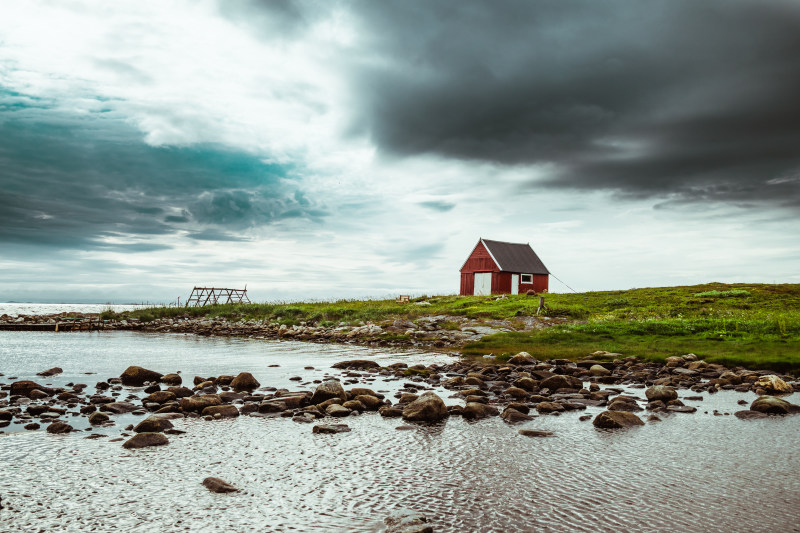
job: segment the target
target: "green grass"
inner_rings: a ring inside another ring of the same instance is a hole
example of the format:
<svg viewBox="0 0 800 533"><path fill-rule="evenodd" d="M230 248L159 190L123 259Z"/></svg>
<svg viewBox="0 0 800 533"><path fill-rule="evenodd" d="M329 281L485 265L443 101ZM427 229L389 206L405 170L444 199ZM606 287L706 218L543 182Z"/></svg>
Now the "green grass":
<svg viewBox="0 0 800 533"><path fill-rule="evenodd" d="M597 350L637 355L650 360L662 360L667 356L694 353L708 361L796 372L800 369L800 284L713 284L591 292L575 294L546 294L544 316L569 318L571 323L531 332L517 331L493 335L463 348L466 355L507 354L527 351L541 358L579 358ZM446 296L422 297L402 305L391 300L368 301L344 300L331 302L240 304L219 305L200 308L155 308L120 314L117 318L147 314L154 318L184 316L275 321L289 325L300 324L332 326L339 324L352 325L370 322L386 325L397 319L414 320L422 316L439 315L462 316L477 320L502 319L511 321L516 329L517 318L536 314L539 298L516 294L505 298ZM455 329L456 322L444 323L444 329ZM420 306L413 303L425 300L431 305Z"/></svg>

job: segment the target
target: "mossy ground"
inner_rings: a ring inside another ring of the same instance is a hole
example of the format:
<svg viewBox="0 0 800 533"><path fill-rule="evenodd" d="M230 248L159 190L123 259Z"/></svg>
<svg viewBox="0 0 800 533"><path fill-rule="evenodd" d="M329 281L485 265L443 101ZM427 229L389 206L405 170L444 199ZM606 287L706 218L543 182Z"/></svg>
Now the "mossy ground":
<svg viewBox="0 0 800 533"><path fill-rule="evenodd" d="M527 351L541 358L565 357L578 358L599 350L640 356L652 360L662 360L671 355L694 353L708 361L797 372L800 368L800 284L714 284L592 292L573 294L546 294L544 316L570 318L571 323L533 331L516 331L488 336L463 348L464 355L505 354ZM239 318L276 321L289 325L302 323L327 326L340 324L383 323L398 319L412 320L424 316L439 315L462 316L473 319L504 319L515 323L514 318L536 315L539 298L516 294L505 298L446 296L413 299L409 304L383 300L225 305L196 308L152 308L122 315L148 319L179 316ZM416 305L424 301L430 305Z"/></svg>

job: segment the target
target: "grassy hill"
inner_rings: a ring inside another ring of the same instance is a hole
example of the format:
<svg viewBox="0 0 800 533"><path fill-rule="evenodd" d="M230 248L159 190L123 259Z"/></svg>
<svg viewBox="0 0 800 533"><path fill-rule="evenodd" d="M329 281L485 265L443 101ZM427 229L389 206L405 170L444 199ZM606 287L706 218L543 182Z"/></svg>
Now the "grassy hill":
<svg viewBox="0 0 800 533"><path fill-rule="evenodd" d="M570 317L571 323L540 330L503 333L489 336L462 349L465 355L497 354L501 357L521 351L527 351L541 358L577 358L598 350L640 356L654 360L692 352L710 362L792 371L800 370L800 284L714 284L592 292L573 294L546 294L544 316ZM464 316L476 319L506 319L513 325L516 317L536 315L540 298L518 295L503 298L444 296L418 298L407 304L398 304L394 300L372 301L349 301L278 304L225 305L200 308L159 308L129 313L145 320L157 317L184 315L270 320L288 324L306 323L326 326L364 322L382 323L400 318L409 319L432 315Z"/></svg>

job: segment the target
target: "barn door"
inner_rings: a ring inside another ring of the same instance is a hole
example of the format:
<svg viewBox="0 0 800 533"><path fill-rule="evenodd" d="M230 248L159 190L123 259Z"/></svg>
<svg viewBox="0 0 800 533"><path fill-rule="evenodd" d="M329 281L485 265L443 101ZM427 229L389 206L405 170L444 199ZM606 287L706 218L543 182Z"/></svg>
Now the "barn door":
<svg viewBox="0 0 800 533"><path fill-rule="evenodd" d="M515 295L519 293L519 274L512 274L511 277L511 295Z"/></svg>
<svg viewBox="0 0 800 533"><path fill-rule="evenodd" d="M474 273L474 295L491 295L491 279L492 273L491 272L487 273Z"/></svg>

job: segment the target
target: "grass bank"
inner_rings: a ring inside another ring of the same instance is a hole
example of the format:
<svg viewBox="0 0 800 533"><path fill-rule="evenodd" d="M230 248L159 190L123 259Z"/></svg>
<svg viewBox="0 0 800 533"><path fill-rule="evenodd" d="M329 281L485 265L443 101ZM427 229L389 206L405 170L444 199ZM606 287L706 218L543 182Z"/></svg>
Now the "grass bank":
<svg viewBox="0 0 800 533"><path fill-rule="evenodd" d="M493 335L463 347L464 355L494 354L502 357L525 350L541 358L578 358L597 350L640 356L652 360L662 360L671 355L694 353L708 361L793 372L800 370L800 284L720 284L545 295L545 316L572 318L572 323L534 331L518 331ZM536 314L539 298L518 295L505 298L442 296L416 299L402 305L392 300L319 302L280 304L223 305L200 308L156 308L115 315L148 319L188 315L195 316L237 318L275 321L289 325L302 323L326 326L341 324L376 323L434 315L462 316L474 319L512 319Z"/></svg>

